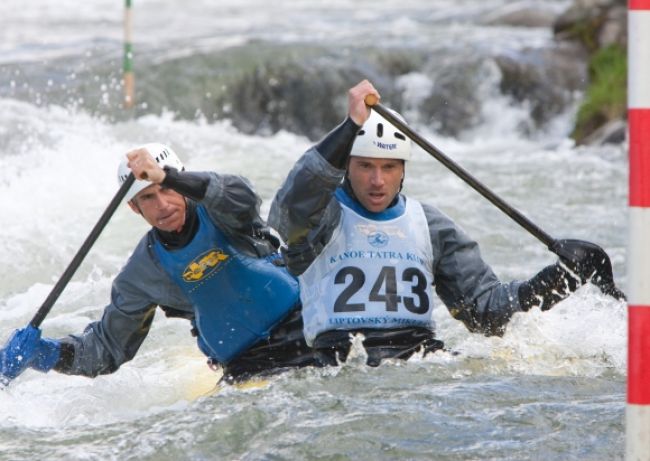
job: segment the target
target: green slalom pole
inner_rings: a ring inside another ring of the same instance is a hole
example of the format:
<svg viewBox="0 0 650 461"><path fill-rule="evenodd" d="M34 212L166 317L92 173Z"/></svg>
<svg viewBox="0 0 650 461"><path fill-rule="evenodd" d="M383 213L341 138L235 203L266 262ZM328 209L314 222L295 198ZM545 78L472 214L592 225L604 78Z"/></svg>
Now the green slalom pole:
<svg viewBox="0 0 650 461"><path fill-rule="evenodd" d="M133 107L135 101L134 90L134 86L135 82L133 70L133 57L132 34L132 0L125 0L124 31L124 50L123 69L124 91L124 106L126 109Z"/></svg>

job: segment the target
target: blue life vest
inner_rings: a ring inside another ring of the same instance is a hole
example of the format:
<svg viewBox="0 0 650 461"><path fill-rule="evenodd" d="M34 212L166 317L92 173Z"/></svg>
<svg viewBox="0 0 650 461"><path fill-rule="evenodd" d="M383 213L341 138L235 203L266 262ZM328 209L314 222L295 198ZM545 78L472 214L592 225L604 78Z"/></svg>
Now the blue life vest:
<svg viewBox="0 0 650 461"><path fill-rule="evenodd" d="M164 269L186 294L192 303L195 311L195 323L199 333L199 346L205 354L224 365L258 341L269 337L271 329L281 321L299 302L298 282L284 268L274 265L272 261L280 255L274 254L262 259L242 254L231 245L225 235L214 225L203 206L199 205L196 209L200 221L197 233L189 244L179 249L168 250L156 239L154 251Z"/></svg>

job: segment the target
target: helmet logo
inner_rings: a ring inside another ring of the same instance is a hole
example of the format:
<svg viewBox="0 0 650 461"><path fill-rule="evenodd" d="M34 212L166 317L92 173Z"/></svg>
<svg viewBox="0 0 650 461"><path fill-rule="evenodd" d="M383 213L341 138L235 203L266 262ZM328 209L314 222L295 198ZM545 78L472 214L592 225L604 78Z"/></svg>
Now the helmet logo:
<svg viewBox="0 0 650 461"><path fill-rule="evenodd" d="M374 145L381 149L388 150L394 150L398 147L396 143L385 143L374 141L373 142Z"/></svg>
<svg viewBox="0 0 650 461"><path fill-rule="evenodd" d="M217 270L219 270L223 268L222 262L228 260L229 256L220 249L212 249L197 256L185 269L182 276L184 281L189 282L197 282L207 277Z"/></svg>

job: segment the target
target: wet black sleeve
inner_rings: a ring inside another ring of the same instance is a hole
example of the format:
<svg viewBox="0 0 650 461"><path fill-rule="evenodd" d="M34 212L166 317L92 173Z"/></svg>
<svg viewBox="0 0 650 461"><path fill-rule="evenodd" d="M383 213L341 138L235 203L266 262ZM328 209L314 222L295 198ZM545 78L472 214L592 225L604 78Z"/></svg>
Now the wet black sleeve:
<svg viewBox="0 0 650 461"><path fill-rule="evenodd" d="M574 276L564 269L560 263L557 263L546 267L529 280L521 284L518 291L521 308L526 311L535 306L539 306L541 310L548 310L560 301L566 298L580 286L580 281Z"/></svg>
<svg viewBox="0 0 650 461"><path fill-rule="evenodd" d="M360 127L348 116L344 121L324 137L315 147L318 152L333 166L338 169L345 169L348 157Z"/></svg>
<svg viewBox="0 0 650 461"><path fill-rule="evenodd" d="M171 189L187 197L196 201L202 200L205 196L209 181L209 176L205 173L181 171L165 165L164 170L166 174L165 178L160 186Z"/></svg>
<svg viewBox="0 0 650 461"><path fill-rule="evenodd" d="M74 349L73 345L66 343L61 343L61 348L60 355L59 359L55 365L54 369L58 372L68 374L72 368L73 363L74 359Z"/></svg>

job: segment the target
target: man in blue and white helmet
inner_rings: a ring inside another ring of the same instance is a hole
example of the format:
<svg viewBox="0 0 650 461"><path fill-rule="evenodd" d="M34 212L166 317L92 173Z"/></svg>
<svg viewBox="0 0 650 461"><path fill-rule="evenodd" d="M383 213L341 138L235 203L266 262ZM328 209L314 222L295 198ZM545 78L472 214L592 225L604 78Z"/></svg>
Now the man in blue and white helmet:
<svg viewBox="0 0 650 461"><path fill-rule="evenodd" d="M285 269L277 249L279 242L269 232L259 213L261 200L244 177L210 172L187 172L175 152L168 146L152 143L129 152L118 167L118 180L121 185L132 171L137 179L126 194L129 207L152 225L112 284L111 302L105 308L101 320L89 324L83 333L55 340L40 337L40 330L31 326L17 331L0 353L0 377L5 381L16 378L27 366L43 372L53 369L61 373L90 376L115 372L123 363L132 359L148 334L157 306L161 307L167 316L190 319L200 349L208 356L211 364L223 366L225 381L230 382L291 367L320 364L303 339L297 282Z"/></svg>
<svg viewBox="0 0 650 461"><path fill-rule="evenodd" d="M289 271L299 276L306 343L325 353L336 352L343 360L349 351L351 333L362 333L369 365L375 365L385 358L409 358L417 349L426 353L444 346L435 337L432 286L453 317L463 322L470 331L501 336L512 315L537 305L546 310L568 295L598 269L586 262L577 278L558 262L544 269L530 280L502 283L481 257L477 243L449 218L436 208L400 193L407 163L411 154L411 143L399 130L365 105L367 95L380 96L369 81L363 81L348 91L348 118L299 159L275 197L268 222L277 229L287 244L283 252ZM568 265L576 261L562 261Z"/></svg>

